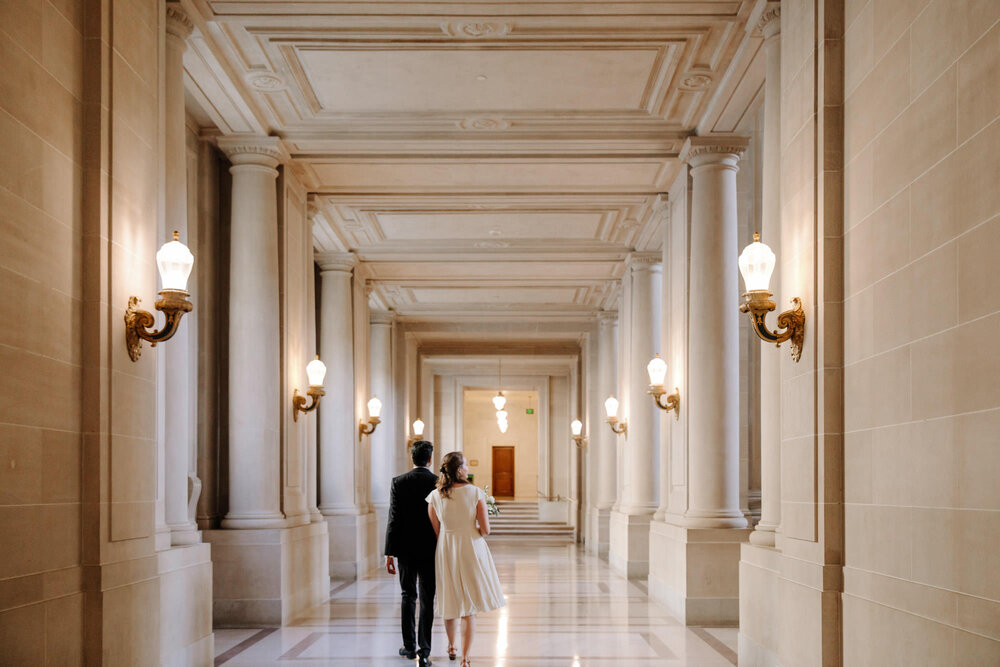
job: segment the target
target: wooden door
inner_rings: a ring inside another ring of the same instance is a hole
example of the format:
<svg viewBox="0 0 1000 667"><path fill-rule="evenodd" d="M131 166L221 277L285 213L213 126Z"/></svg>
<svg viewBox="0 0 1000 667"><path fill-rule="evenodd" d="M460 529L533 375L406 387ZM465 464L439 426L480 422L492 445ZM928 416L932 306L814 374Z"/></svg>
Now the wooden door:
<svg viewBox="0 0 1000 667"><path fill-rule="evenodd" d="M491 490L493 495L498 498L513 498L515 494L514 476L515 478L514 451L514 446L493 446L492 451L492 483Z"/></svg>

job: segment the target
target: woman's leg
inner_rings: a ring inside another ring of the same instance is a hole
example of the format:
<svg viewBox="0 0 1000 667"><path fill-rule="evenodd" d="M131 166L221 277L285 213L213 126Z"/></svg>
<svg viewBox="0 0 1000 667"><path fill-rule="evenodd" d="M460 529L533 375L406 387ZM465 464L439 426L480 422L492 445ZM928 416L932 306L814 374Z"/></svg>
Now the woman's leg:
<svg viewBox="0 0 1000 667"><path fill-rule="evenodd" d="M455 618L456 619L445 619L444 622L448 641L449 649L455 646L455 639L457 627L458 627L459 619Z"/></svg>
<svg viewBox="0 0 1000 667"><path fill-rule="evenodd" d="M462 618L462 651L463 659L466 659L470 657L472 641L473 641L475 628L475 615L470 615Z"/></svg>

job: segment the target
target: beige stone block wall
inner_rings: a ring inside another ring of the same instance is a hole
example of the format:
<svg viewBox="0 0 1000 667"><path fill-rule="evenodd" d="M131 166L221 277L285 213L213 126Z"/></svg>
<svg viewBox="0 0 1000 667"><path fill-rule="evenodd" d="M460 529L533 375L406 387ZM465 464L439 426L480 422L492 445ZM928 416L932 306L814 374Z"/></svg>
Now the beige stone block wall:
<svg viewBox="0 0 1000 667"><path fill-rule="evenodd" d="M996 664L1000 659L1000 580L994 545L1000 540L1000 450L996 446L1000 432L1000 275L996 270L996 248L1000 246L1000 93L1000 4L992 1L925 0L902 2L856 0L847 4L845 137L845 489L844 662L848 665L921 664Z"/></svg>
<svg viewBox="0 0 1000 667"><path fill-rule="evenodd" d="M538 501L539 479L539 435L538 418L540 410L538 391L508 390L503 393L507 398L506 409L509 414L507 434L501 434L496 424L496 411L491 401L496 391L467 389L463 393L463 445L466 458L470 461L476 461L477 465L469 465L469 471L475 475L475 483L482 488L489 484L492 490L492 446L513 446L515 450L515 499L533 502ZM535 414L527 415L524 411L529 407L535 408Z"/></svg>
<svg viewBox="0 0 1000 667"><path fill-rule="evenodd" d="M82 350L80 336L83 307L82 263L83 83L83 2L50 2L45 0L0 3L0 194L0 319L0 363L5 371L0 376L0 484L0 662L7 664L80 664L83 658L83 608L81 553Z"/></svg>

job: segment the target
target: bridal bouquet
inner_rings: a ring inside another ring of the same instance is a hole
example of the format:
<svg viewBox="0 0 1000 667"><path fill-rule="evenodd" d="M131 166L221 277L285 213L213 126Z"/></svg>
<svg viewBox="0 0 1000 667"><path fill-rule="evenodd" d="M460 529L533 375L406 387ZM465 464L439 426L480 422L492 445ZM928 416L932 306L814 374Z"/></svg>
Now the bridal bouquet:
<svg viewBox="0 0 1000 667"><path fill-rule="evenodd" d="M494 496L489 495L489 486L487 485L483 488L487 494L486 502L487 506L488 514L491 516L497 516L501 513L497 505Z"/></svg>

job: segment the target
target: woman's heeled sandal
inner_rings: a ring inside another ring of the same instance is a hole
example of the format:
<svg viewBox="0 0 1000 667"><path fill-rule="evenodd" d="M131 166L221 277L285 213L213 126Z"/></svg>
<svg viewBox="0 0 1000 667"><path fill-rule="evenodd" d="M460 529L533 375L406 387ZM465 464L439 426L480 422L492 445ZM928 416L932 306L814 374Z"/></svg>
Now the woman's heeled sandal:
<svg viewBox="0 0 1000 667"><path fill-rule="evenodd" d="M450 646L447 650L447 655L448 653L449 660L453 661L457 659L457 650L454 646Z"/></svg>
<svg viewBox="0 0 1000 667"><path fill-rule="evenodd" d="M468 658L463 658L461 665L461 667L471 667L471 660Z"/></svg>

